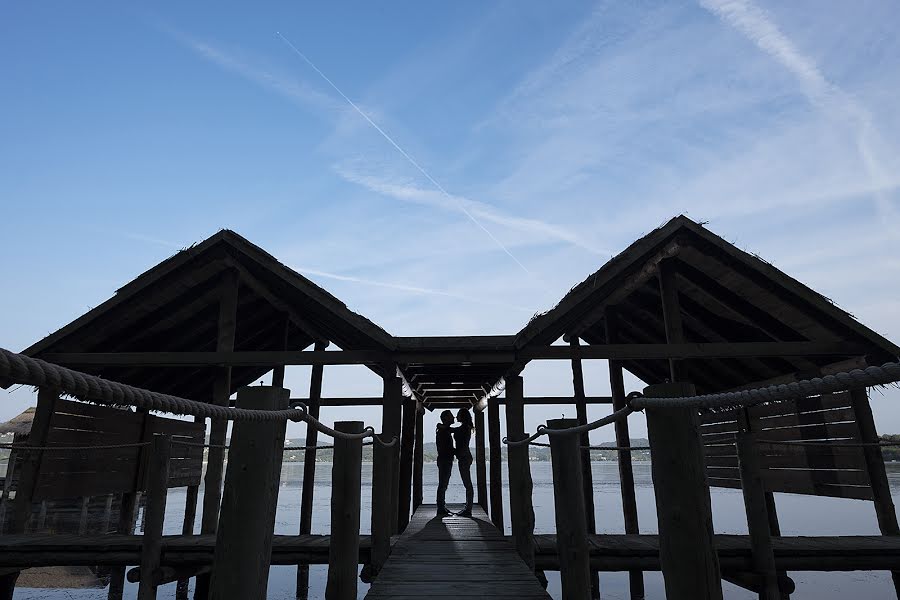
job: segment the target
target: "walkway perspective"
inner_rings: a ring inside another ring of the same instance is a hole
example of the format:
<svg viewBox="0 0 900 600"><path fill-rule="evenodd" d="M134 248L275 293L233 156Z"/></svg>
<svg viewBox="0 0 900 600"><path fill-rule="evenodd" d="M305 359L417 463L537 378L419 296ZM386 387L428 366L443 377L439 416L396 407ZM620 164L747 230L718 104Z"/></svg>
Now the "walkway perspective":
<svg viewBox="0 0 900 600"><path fill-rule="evenodd" d="M511 542L500 533L480 506L473 507L473 518L452 516L440 518L435 516L437 506L422 504L413 515L408 527L395 544L388 559L366 597L370 599L391 598L492 598L547 599L551 598L518 555Z"/></svg>

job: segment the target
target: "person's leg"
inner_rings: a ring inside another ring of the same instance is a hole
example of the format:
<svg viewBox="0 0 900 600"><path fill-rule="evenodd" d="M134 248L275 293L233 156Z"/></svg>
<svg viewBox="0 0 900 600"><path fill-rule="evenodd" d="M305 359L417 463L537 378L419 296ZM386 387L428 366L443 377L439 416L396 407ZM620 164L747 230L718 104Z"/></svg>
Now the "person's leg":
<svg viewBox="0 0 900 600"><path fill-rule="evenodd" d="M464 487L466 485L466 510L471 511L472 509L472 504L475 500L475 488L472 487L472 462L468 461L464 467L460 465L459 473L462 478Z"/></svg>
<svg viewBox="0 0 900 600"><path fill-rule="evenodd" d="M439 482L436 501L438 513L439 512L446 510L445 499L446 490L448 486L450 477L452 472L452 462L448 461L438 461L439 477Z"/></svg>
<svg viewBox="0 0 900 600"><path fill-rule="evenodd" d="M474 490L471 478L471 461L461 462L460 460L459 465L459 469L461 478L466 490L466 504L463 512L471 513L474 499Z"/></svg>

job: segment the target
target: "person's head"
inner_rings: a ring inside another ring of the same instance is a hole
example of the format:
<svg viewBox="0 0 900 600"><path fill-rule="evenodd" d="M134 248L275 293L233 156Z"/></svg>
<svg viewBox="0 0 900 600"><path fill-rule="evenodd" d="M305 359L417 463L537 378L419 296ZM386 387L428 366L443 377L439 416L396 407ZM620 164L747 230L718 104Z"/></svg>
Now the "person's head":
<svg viewBox="0 0 900 600"><path fill-rule="evenodd" d="M468 428L474 432L474 426L471 414L468 409L462 408L457 411L456 420L463 426Z"/></svg>
<svg viewBox="0 0 900 600"><path fill-rule="evenodd" d="M454 420L453 413L449 410L444 410L440 416L441 423L448 426L453 424Z"/></svg>

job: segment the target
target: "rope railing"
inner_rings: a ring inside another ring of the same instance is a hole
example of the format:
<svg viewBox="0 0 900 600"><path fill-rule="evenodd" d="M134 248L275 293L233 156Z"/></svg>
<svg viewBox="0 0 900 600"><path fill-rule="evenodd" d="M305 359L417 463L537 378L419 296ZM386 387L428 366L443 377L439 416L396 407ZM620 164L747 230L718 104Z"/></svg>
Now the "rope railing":
<svg viewBox="0 0 900 600"><path fill-rule="evenodd" d="M552 429L540 424L535 433L520 440L510 440L505 436L502 441L510 447L534 443L535 439L544 435L556 435L585 433L627 417L633 412L651 408L693 408L718 409L737 406L752 406L757 404L801 398L865 387L890 384L900 381L900 363L886 363L880 366L875 366L784 384L780 384L747 390L672 398L657 398L645 397L639 392L632 392L627 397L627 405L608 416L593 422L569 428Z"/></svg>
<svg viewBox="0 0 900 600"><path fill-rule="evenodd" d="M310 414L302 403L296 403L293 408L282 410L264 410L237 408L215 405L151 391L80 372L0 348L0 379L21 384L54 389L74 398L94 403L117 406L130 405L144 409L198 417L239 421L260 422L285 421L304 422L326 435L338 439L361 439L372 438L381 445L390 446L396 443L396 438L390 443L385 443L377 436L373 427L369 426L359 433L340 432L323 424Z"/></svg>
<svg viewBox="0 0 900 600"><path fill-rule="evenodd" d="M552 429L540 424L535 433L520 440L509 440L507 436L502 439L503 443L509 446L518 446L532 443L536 439L544 435L578 434L588 432L622 419L634 412L630 405L613 412L611 415L602 418L595 421L574 427L559 429Z"/></svg>
<svg viewBox="0 0 900 600"><path fill-rule="evenodd" d="M752 406L757 404L801 398L843 391L856 388L890 384L900 381L900 363L886 363L880 366L875 366L784 384L779 384L747 390L673 398L660 398L638 397L631 400L630 405L634 410L642 410L646 408L699 408L714 409L738 406Z"/></svg>

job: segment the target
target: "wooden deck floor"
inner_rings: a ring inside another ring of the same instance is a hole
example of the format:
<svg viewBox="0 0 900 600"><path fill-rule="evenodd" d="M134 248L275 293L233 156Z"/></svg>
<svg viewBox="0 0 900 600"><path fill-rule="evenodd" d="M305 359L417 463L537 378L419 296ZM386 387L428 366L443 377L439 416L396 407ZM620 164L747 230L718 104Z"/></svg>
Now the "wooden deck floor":
<svg viewBox="0 0 900 600"><path fill-rule="evenodd" d="M390 556L367 595L366 599L457 598L517 598L525 600L550 598L516 552L511 542L494 527L483 509L477 506L473 511L473 518L451 517L437 518L435 505L422 505L413 516L408 527L395 543Z"/></svg>

